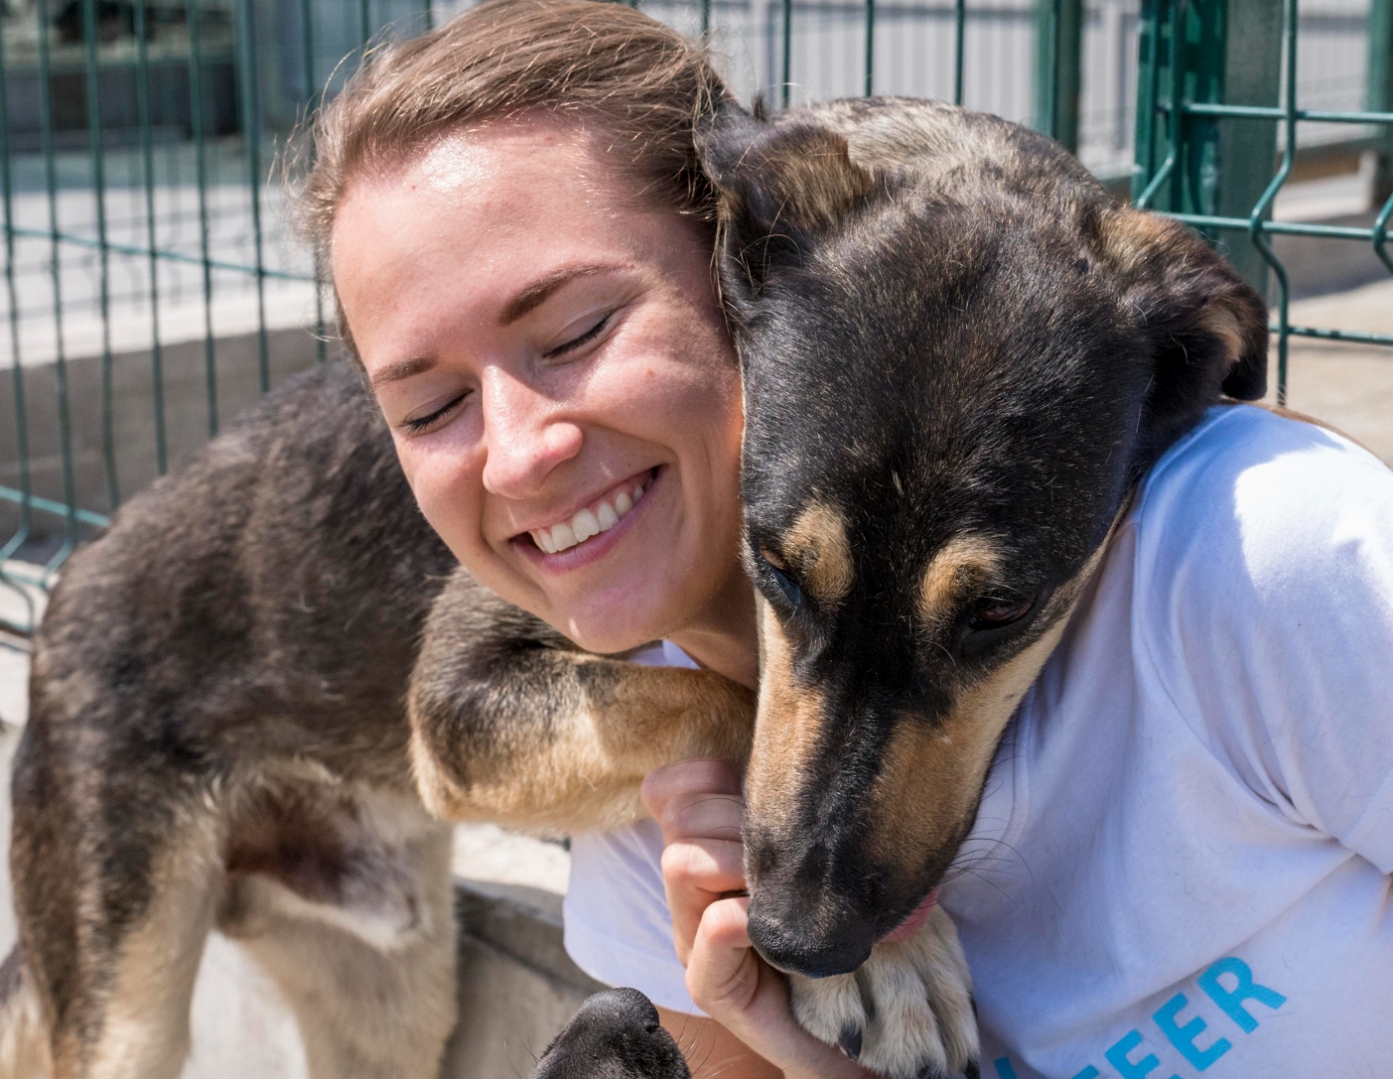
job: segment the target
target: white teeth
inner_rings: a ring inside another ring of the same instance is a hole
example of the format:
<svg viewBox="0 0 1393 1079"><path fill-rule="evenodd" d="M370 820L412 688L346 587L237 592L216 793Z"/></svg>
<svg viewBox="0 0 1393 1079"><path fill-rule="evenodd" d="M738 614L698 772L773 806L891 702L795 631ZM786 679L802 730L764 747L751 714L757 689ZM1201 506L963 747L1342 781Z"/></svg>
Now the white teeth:
<svg viewBox="0 0 1393 1079"><path fill-rule="evenodd" d="M583 542L601 531L597 518L589 509L582 509L572 519L571 526L576 538L577 543Z"/></svg>
<svg viewBox="0 0 1393 1079"><path fill-rule="evenodd" d="M645 488L641 483L633 488L632 497L628 491L621 491L615 496L613 505L603 500L593 512L588 508L584 508L574 515L569 522L562 522L548 528L532 530L530 534L539 549L548 554L554 554L584 542L594 536L610 529L632 510L635 503L643 496Z"/></svg>
<svg viewBox="0 0 1393 1079"><path fill-rule="evenodd" d="M552 542L557 552L566 550L579 542L572 528L568 523L563 522L552 526L551 533Z"/></svg>

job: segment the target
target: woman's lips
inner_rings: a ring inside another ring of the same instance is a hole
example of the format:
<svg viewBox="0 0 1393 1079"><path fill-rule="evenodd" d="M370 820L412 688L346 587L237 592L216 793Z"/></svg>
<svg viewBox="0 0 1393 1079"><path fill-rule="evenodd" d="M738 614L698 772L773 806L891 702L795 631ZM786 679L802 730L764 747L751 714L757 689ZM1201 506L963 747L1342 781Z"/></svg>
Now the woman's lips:
<svg viewBox="0 0 1393 1079"><path fill-rule="evenodd" d="M537 564L549 570L566 571L594 561L604 556L633 525L651 500L653 491L666 473L666 466L658 466L616 486L566 520L543 529L534 529L513 538L513 544ZM554 549L549 552L543 548L538 533L543 533ZM585 539L576 539L577 522ZM616 502L626 507L622 515L615 506ZM591 521L598 531L591 532ZM557 548L558 539L565 545ZM567 531L557 532L564 526Z"/></svg>
<svg viewBox="0 0 1393 1079"><path fill-rule="evenodd" d="M594 537L610 530L629 514L645 495L652 482L654 470L648 470L616 485L602 495L567 518L545 527L530 530L529 534L538 548L548 555L556 554L581 544Z"/></svg>

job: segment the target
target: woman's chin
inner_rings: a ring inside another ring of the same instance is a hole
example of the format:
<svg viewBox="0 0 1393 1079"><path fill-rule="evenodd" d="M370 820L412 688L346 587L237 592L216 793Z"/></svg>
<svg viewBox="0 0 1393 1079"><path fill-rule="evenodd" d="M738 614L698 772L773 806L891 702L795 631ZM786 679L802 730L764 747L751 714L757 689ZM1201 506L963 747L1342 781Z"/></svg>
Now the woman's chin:
<svg viewBox="0 0 1393 1079"><path fill-rule="evenodd" d="M635 598L625 589L625 595L594 602L598 597L587 597L588 602L558 613L560 617L550 622L583 650L604 654L623 652L646 644L663 636L669 624L645 603ZM645 598L652 600L650 592Z"/></svg>

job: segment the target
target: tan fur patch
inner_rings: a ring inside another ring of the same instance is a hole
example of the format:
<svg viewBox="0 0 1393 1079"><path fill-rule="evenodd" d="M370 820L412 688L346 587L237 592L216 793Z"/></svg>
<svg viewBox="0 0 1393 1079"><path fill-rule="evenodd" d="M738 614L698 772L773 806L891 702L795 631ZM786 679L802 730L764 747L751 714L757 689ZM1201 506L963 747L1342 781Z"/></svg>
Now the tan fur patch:
<svg viewBox="0 0 1393 1079"><path fill-rule="evenodd" d="M222 877L216 853L221 844L220 823L210 813L201 820L190 820L181 845L165 854L151 877L154 899L141 924L125 937L111 980L111 986L98 1042L81 1048L87 1065L80 1074L99 1079L140 1075L152 1079L174 1079L181 1070L190 1045L189 1008L204 940L213 923ZM79 1075L78 1069L66 1071L66 1046L59 1046L58 1073Z"/></svg>
<svg viewBox="0 0 1393 1079"><path fill-rule="evenodd" d="M933 627L952 615L966 593L978 589L987 582L1000 563L999 549L995 541L983 535L964 535L950 540L931 560L921 579L919 599L919 615Z"/></svg>
<svg viewBox="0 0 1393 1079"><path fill-rule="evenodd" d="M1237 363L1243 356L1245 346L1238 316L1234 310L1222 301L1218 301L1205 308L1201 313L1197 321L1198 328L1218 338L1223 342L1230 363Z"/></svg>
<svg viewBox="0 0 1393 1079"><path fill-rule="evenodd" d="M882 760L882 770L872 791L871 855L885 865L917 866L929 852L942 850L960 839L969 825L999 738L1018 703L1058 643L1081 594L1104 557L1118 524L1125 518L1129 502L1123 502L1106 537L1076 577L1054 593L1042 615L1050 626L1044 634L973 686L961 691L949 715L936 725L900 722Z"/></svg>
<svg viewBox="0 0 1393 1079"><path fill-rule="evenodd" d="M767 822L776 830L788 826L797 807L804 778L810 773L807 765L816 751L823 724L822 699L794 681L789 646L778 619L766 600L759 601L761 668L761 688L755 734L746 781L746 802L751 819Z"/></svg>
<svg viewBox="0 0 1393 1079"><path fill-rule="evenodd" d="M854 583L854 568L845 518L839 510L825 503L815 502L804 509L780 542L786 564L796 567L803 586L813 599L824 605L834 605L845 598Z"/></svg>
<svg viewBox="0 0 1393 1079"><path fill-rule="evenodd" d="M1125 273L1131 273L1151 261L1166 258L1168 249L1174 249L1191 241L1184 227L1170 219L1148 212L1129 209L1122 209L1105 217L1102 226L1104 242L1113 262Z"/></svg>
<svg viewBox="0 0 1393 1079"><path fill-rule="evenodd" d="M479 761L467 787L461 787L435 757L419 723L413 720L410 752L418 789L431 814L454 821L484 820L514 828L553 834L620 826L644 815L638 788L649 770L677 760L702 756L743 762L752 738L754 702L750 691L712 672L641 666L575 653L572 662L613 666L616 675L602 699L579 700L568 714L558 716L555 728L534 745L514 745L503 757L507 765L490 770Z"/></svg>
<svg viewBox="0 0 1393 1079"><path fill-rule="evenodd" d="M810 130L799 141L777 145L762 163L764 173L770 180L771 190L783 202L779 218L791 226L807 230L826 228L835 224L855 202L873 190L874 181L870 173L850 162L846 138L827 130Z"/></svg>

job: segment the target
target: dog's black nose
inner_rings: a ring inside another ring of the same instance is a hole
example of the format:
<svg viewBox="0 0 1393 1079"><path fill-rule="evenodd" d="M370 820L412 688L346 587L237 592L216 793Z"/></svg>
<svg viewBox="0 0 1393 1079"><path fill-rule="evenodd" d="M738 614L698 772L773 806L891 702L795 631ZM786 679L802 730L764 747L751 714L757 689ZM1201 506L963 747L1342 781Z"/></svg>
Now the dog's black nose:
<svg viewBox="0 0 1393 1079"><path fill-rule="evenodd" d="M845 925L830 933L814 933L809 931L812 923L771 916L753 902L749 914L749 936L756 949L770 964L783 971L817 978L852 972L864 964L869 957L877 935L873 925Z"/></svg>
<svg viewBox="0 0 1393 1079"><path fill-rule="evenodd" d="M657 1011L643 994L633 989L623 988L603 991L589 997L541 1057L531 1079L594 1079L602 1075L610 1079L690 1079L690 1071L675 1041L661 1026Z"/></svg>
<svg viewBox="0 0 1393 1079"><path fill-rule="evenodd" d="M616 988L593 994L583 1004L578 1014L585 1017L585 1021L599 1023L607 1030L652 1033L658 1030L660 1022L656 1008L643 993L631 988Z"/></svg>

